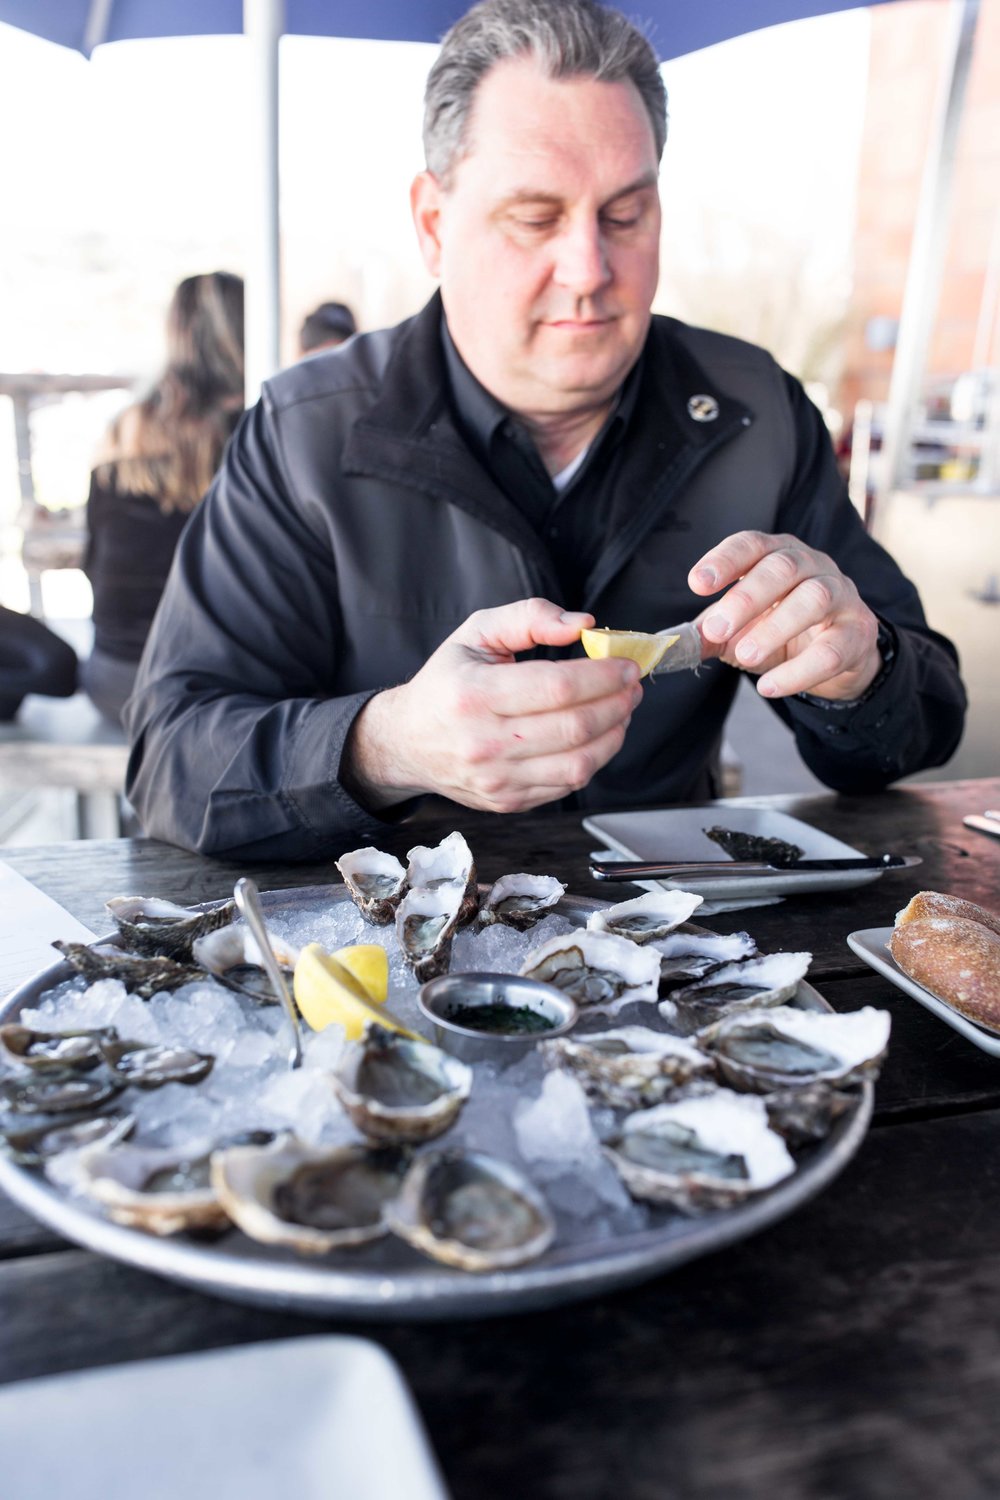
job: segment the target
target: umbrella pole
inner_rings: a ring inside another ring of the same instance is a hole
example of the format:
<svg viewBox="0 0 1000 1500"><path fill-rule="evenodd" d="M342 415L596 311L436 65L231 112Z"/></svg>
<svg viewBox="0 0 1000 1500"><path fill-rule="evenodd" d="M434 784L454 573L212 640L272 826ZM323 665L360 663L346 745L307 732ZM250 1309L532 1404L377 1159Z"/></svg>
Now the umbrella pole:
<svg viewBox="0 0 1000 1500"><path fill-rule="evenodd" d="M248 249L245 318L245 379L246 403L249 407L259 396L261 383L278 369L280 361L280 256L278 167L279 87L278 52L285 19L285 0L243 0L244 28L250 73L248 137L253 165L247 239Z"/></svg>

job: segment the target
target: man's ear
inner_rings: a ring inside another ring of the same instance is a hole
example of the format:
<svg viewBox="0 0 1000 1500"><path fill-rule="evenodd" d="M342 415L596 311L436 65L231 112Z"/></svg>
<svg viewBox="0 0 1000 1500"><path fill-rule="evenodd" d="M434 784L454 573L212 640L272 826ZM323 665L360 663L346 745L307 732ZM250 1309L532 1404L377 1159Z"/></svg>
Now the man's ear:
<svg viewBox="0 0 1000 1500"><path fill-rule="evenodd" d="M443 191L437 178L430 171L426 170L417 175L411 186L410 195L411 211L423 260L430 274L436 279L440 278L441 252L440 229Z"/></svg>

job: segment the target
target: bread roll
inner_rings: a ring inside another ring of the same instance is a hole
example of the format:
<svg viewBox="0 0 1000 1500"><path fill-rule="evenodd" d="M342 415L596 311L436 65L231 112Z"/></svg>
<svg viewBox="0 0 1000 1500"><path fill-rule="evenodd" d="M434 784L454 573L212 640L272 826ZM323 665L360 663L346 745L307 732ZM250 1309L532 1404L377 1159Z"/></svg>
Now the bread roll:
<svg viewBox="0 0 1000 1500"><path fill-rule="evenodd" d="M916 894L905 908L896 915L896 928L910 921L929 917L958 918L979 922L1000 936L1000 916L972 902L944 893L929 891L923 891Z"/></svg>
<svg viewBox="0 0 1000 1500"><path fill-rule="evenodd" d="M909 918L894 929L888 945L893 958L903 971L963 1015L993 1029L1000 1030L1000 934L980 922L963 917L926 916Z"/></svg>

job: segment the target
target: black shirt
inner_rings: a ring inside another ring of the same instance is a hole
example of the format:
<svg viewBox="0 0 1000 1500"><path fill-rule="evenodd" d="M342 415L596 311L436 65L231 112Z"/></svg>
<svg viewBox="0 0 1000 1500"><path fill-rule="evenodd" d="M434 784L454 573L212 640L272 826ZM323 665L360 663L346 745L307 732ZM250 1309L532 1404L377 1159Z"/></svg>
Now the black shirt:
<svg viewBox="0 0 1000 1500"><path fill-rule="evenodd" d="M532 526L550 553L564 591L558 603L569 609L581 608L586 580L603 549L611 522L613 502L624 447L623 440L635 410L642 380L642 356L627 376L607 418L587 450L584 460L563 490L557 491L527 427L482 385L461 358L443 318L441 325L447 375L456 420L469 446L501 490Z"/></svg>

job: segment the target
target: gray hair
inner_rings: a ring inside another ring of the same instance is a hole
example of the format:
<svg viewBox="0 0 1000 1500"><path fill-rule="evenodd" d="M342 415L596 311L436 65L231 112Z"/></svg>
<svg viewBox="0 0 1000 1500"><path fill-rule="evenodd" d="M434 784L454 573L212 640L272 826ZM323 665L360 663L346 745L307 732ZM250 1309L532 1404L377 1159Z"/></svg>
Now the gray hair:
<svg viewBox="0 0 1000 1500"><path fill-rule="evenodd" d="M468 149L469 121L477 88L490 69L504 59L532 56L549 78L556 79L583 75L607 82L631 81L638 91L651 122L658 158L662 155L667 129L667 99L656 55L647 38L623 14L590 0L481 0L446 33L439 54L429 74L425 91L423 137L427 167L446 187L454 167Z"/></svg>

